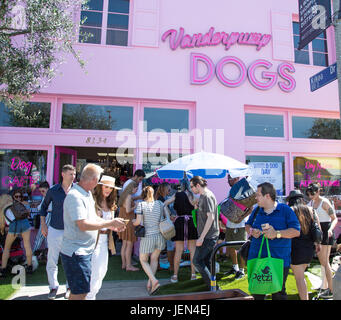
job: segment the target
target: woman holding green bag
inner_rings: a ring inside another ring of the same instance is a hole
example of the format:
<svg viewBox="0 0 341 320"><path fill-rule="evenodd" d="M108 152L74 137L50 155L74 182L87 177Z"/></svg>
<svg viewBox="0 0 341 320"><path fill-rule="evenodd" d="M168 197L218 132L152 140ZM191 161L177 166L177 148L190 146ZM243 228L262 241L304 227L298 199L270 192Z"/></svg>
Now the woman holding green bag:
<svg viewBox="0 0 341 320"><path fill-rule="evenodd" d="M253 222L254 210L250 216L245 228L253 237L250 247L248 257L248 272L249 286L252 279L256 277L254 273L252 275L249 267L252 263L251 260L269 258L283 261L283 278L281 290L276 292L269 290L272 292L257 291L250 287L249 288L250 292L256 300L264 300L266 294L272 294L272 300L284 300L287 298L285 284L288 274L290 266L291 250L291 239L300 235L300 224L294 212L289 206L276 202L276 190L271 183L266 182L258 185L256 195L257 203L260 208L256 217ZM265 281L270 279L271 268L263 267L257 274L258 278Z"/></svg>

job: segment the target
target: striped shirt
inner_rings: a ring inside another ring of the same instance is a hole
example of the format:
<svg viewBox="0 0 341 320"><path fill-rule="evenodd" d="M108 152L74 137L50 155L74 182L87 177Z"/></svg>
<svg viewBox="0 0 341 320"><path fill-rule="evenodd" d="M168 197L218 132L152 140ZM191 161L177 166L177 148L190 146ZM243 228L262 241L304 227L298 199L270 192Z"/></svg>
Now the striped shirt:
<svg viewBox="0 0 341 320"><path fill-rule="evenodd" d="M157 201L149 202L143 201L137 204L136 213L137 214L143 215L142 221L146 231L145 236L152 235L160 233L159 226L159 225L163 211L163 204L161 201Z"/></svg>

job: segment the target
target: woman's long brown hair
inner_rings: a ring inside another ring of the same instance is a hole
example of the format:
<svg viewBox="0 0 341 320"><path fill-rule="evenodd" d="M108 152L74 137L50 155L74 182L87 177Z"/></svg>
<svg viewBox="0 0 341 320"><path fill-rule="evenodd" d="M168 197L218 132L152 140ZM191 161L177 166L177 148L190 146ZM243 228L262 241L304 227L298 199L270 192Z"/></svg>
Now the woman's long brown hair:
<svg viewBox="0 0 341 320"><path fill-rule="evenodd" d="M298 205L294 205L292 208L296 215L300 223L302 233L305 235L309 233L310 227L311 221L312 223L313 217L310 209L307 205L303 204L296 204Z"/></svg>
<svg viewBox="0 0 341 320"><path fill-rule="evenodd" d="M117 193L116 189L113 189L109 196L105 199L107 205L111 212L117 209L117 204L116 206L117 198ZM102 185L100 184L98 184L95 189L93 194L94 196L95 202L97 207L103 210L103 208L101 208L101 203L102 203L104 199L102 189Z"/></svg>
<svg viewBox="0 0 341 320"><path fill-rule="evenodd" d="M159 185L156 191L155 197L156 201L160 196L165 197L167 195L167 191L170 185L168 182L164 182L160 185Z"/></svg>

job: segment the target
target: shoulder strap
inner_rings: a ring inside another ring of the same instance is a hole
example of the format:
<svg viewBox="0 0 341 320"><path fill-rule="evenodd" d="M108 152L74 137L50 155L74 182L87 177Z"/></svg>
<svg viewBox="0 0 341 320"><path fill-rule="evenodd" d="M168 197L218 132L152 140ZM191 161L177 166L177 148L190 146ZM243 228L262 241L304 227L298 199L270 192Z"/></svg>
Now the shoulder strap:
<svg viewBox="0 0 341 320"><path fill-rule="evenodd" d="M255 213L253 217L253 219L251 223L251 226L255 220L256 217L260 209L260 208L258 205L256 209L255 208Z"/></svg>

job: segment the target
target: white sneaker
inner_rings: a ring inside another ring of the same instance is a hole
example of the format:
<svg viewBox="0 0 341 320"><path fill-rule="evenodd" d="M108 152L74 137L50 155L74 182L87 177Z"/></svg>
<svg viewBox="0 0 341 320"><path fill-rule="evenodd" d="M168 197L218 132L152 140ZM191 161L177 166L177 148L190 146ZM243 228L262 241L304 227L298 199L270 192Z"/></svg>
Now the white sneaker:
<svg viewBox="0 0 341 320"><path fill-rule="evenodd" d="M177 283L178 281L178 279L177 275L173 275L170 280L172 283Z"/></svg>

